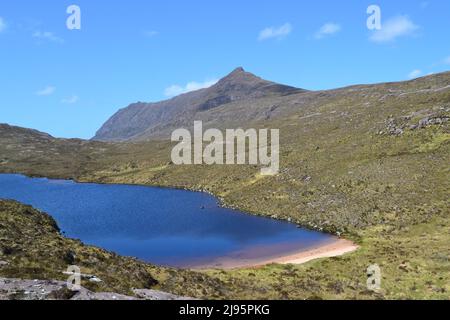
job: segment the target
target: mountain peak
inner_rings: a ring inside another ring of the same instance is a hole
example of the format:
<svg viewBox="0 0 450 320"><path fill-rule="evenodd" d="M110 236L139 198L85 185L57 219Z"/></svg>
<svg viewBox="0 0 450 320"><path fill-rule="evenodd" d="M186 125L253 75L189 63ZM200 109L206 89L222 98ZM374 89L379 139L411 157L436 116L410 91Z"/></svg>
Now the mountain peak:
<svg viewBox="0 0 450 320"><path fill-rule="evenodd" d="M278 96L291 94L301 92L299 89L274 83L263 79L249 72L247 72L241 67L239 67L223 78L215 85L205 91L205 100L197 105L196 110L199 111L207 111L232 102L243 100L256 99L271 96Z"/></svg>
<svg viewBox="0 0 450 320"><path fill-rule="evenodd" d="M244 73L246 72L243 67L238 67L232 71L231 74L235 74Z"/></svg>
<svg viewBox="0 0 450 320"><path fill-rule="evenodd" d="M243 67L239 67L235 69L230 73L219 81L221 83L234 83L253 82L253 83L257 82L264 81L264 80L249 72L245 71Z"/></svg>

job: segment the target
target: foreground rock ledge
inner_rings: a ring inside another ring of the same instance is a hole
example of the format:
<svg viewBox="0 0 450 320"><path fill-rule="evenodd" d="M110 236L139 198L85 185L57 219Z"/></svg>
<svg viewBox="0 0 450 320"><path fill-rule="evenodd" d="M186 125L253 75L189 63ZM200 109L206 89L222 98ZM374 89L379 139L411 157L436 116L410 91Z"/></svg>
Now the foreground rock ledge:
<svg viewBox="0 0 450 320"><path fill-rule="evenodd" d="M0 300L190 300L190 298L183 297L159 291L144 289L134 289L135 296L129 296L113 293L96 293L83 288L77 292L70 291L67 287L66 283L61 281L37 280L5 279L0 277Z"/></svg>

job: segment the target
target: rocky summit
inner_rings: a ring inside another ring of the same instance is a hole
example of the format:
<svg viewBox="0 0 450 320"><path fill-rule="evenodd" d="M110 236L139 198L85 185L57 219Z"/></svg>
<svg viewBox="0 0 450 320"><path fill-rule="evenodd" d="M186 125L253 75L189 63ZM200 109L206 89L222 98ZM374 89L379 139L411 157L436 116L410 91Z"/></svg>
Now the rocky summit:
<svg viewBox="0 0 450 320"><path fill-rule="evenodd" d="M226 123L237 123L241 124L255 119L254 109L260 105L260 101L305 92L304 90L264 80L246 71L240 67L233 71L210 88L203 89L181 95L169 100L155 103L144 103L140 102L132 104L126 108L121 110L111 117L101 128L93 139L103 141L114 141L143 140L155 138L170 139L170 132L182 126L190 127L194 120L203 120L207 126L222 125ZM227 110L233 110L232 114Z"/></svg>

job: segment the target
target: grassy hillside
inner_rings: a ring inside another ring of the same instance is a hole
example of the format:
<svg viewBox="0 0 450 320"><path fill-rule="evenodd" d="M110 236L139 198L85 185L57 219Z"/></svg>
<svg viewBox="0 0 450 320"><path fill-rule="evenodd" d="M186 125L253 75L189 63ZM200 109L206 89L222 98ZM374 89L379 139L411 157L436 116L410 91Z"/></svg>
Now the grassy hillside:
<svg viewBox="0 0 450 320"><path fill-rule="evenodd" d="M239 298L271 297L278 298L448 298L450 294L450 232L449 190L450 184L449 158L450 154L450 72L407 82L353 87L329 91L309 93L308 100L303 94L259 100L256 105L229 105L215 109L208 115L213 118L246 107L260 111L276 106L271 115L244 126L277 128L281 130L281 172L276 177L260 177L258 167L244 166L173 166L170 161L170 142L119 143L113 144L50 139L22 129L0 126L0 171L76 179L82 181L170 186L209 191L221 198L225 204L248 212L292 221L306 227L340 234L359 242L361 250L348 256L314 262L301 266L271 266L256 270L226 271L210 271L205 274L221 284L212 296ZM383 274L383 290L378 296L367 292L365 270L371 263L379 263ZM175 291L184 289L174 286Z"/></svg>

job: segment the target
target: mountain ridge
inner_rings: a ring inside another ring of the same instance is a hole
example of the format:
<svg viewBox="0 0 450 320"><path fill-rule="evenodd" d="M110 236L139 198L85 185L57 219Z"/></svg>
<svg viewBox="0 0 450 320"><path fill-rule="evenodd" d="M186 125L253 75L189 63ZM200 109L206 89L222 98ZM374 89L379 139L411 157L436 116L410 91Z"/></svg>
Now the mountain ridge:
<svg viewBox="0 0 450 320"><path fill-rule="evenodd" d="M121 109L108 120L97 132L93 140L108 141L145 140L149 138L162 137L168 138L167 133L173 129L185 125L195 119L202 119L197 115L236 102L291 95L308 91L301 89L265 80L245 71L242 67L238 67L211 87L179 95L171 99L153 103L138 102Z"/></svg>
<svg viewBox="0 0 450 320"><path fill-rule="evenodd" d="M436 90L445 90L448 86L448 71L407 81L352 85L336 89L312 91L279 84L259 78L239 67L211 87L183 94L168 100L154 103L137 102L119 110L100 128L92 140L110 142L142 141L151 140L169 140L173 130L180 128L191 128L194 121L203 121L204 128L232 128L245 126L257 122L261 123L270 119L286 117L300 109L322 104L337 97L354 97L354 93L362 96L379 91L385 91L386 97L418 93L432 93Z"/></svg>

